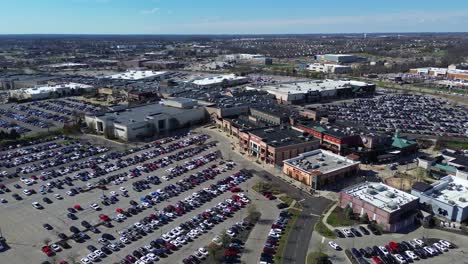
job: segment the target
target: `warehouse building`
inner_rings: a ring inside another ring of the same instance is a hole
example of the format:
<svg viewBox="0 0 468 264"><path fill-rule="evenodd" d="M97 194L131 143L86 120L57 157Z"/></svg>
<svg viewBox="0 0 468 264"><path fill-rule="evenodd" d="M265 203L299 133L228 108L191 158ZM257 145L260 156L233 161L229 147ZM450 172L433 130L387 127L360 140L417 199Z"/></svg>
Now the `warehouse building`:
<svg viewBox="0 0 468 264"><path fill-rule="evenodd" d="M374 221L383 226L385 231L398 232L412 226L415 222L417 217L419 204L419 198L415 196L381 183L369 182L359 184L349 187L340 192L339 204L341 208L351 207L354 213L368 216L369 220Z"/></svg>
<svg viewBox="0 0 468 264"><path fill-rule="evenodd" d="M452 150L448 149L442 151L439 155L432 157L428 156L424 156L418 157L418 166L426 170L429 175L435 178L441 178L449 175L458 177L462 179L468 180L468 156L462 154Z"/></svg>
<svg viewBox="0 0 468 264"><path fill-rule="evenodd" d="M359 60L359 58L353 55L345 54L326 54L322 55L316 55L315 58L316 60L323 61L338 63L351 63L355 62Z"/></svg>
<svg viewBox="0 0 468 264"><path fill-rule="evenodd" d="M87 115L85 118L86 125L96 133L111 139L118 139L124 141L142 140L156 136L160 134L165 134L177 129L203 122L206 118L205 111L203 108L187 102L187 100L176 100L172 103L171 100L166 100L161 104L152 104L115 111L99 115Z"/></svg>
<svg viewBox="0 0 468 264"><path fill-rule="evenodd" d="M254 87L250 86L246 87L247 90L255 90L266 91L276 97L278 103L285 104L298 104L319 102L323 100L346 98L351 98L361 96L366 96L374 94L376 88L375 84L357 81L341 80L333 80L328 79L324 80L318 80L302 82L287 83Z"/></svg>
<svg viewBox="0 0 468 264"><path fill-rule="evenodd" d="M447 176L440 179L440 181L431 185L423 182L418 182L413 185L411 194L419 198L419 200L422 206L421 207L427 210L431 210L437 216L442 217L450 221L461 222L468 220L468 182L467 180L452 176Z"/></svg>
<svg viewBox="0 0 468 264"><path fill-rule="evenodd" d="M128 70L128 71L111 75L107 76L103 78L122 80L147 80L149 79L154 80L165 79L163 78L169 74L169 73L165 71L153 71L149 70L145 71L135 70Z"/></svg>
<svg viewBox="0 0 468 264"><path fill-rule="evenodd" d="M61 96L79 94L91 92L96 91L94 87L90 85L81 84L77 83L67 83L65 84L61 84L50 86L41 86L30 88L23 88L9 91L9 97L19 100L36 100L45 99L57 96L57 97Z"/></svg>
<svg viewBox="0 0 468 264"><path fill-rule="evenodd" d="M336 64L334 64L312 63L314 64L312 64L308 65L307 69L310 71L314 72L330 74L342 74L351 73L353 69L349 66Z"/></svg>
<svg viewBox="0 0 468 264"><path fill-rule="evenodd" d="M359 169L359 162L347 158L325 150L319 149L301 154L297 157L290 159L284 161L283 169L283 173L292 178L316 190L328 185L334 184L341 179L354 176L356 175Z"/></svg>
<svg viewBox="0 0 468 264"><path fill-rule="evenodd" d="M203 78L194 80L191 83L194 85L199 88L206 88L227 87L234 86L244 84L248 82L250 80L246 77L240 76L238 76L234 74L226 74L228 75L223 75Z"/></svg>

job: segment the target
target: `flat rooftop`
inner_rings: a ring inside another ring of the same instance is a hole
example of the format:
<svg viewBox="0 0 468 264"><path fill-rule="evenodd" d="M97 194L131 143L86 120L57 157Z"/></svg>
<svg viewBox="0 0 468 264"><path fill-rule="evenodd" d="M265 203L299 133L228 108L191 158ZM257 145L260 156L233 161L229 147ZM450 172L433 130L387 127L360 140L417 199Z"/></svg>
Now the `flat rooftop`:
<svg viewBox="0 0 468 264"><path fill-rule="evenodd" d="M318 91L318 92L338 89L342 89L354 87L362 87L367 86L372 84L364 82L348 80L333 80L328 79L324 80L314 80L303 82L285 83L281 84L269 85L261 87L248 87L245 89L251 89L266 90L273 93L292 94L303 94L314 91Z"/></svg>
<svg viewBox="0 0 468 264"><path fill-rule="evenodd" d="M288 127L284 127L276 126L277 127L262 128L251 130L248 132L260 138L269 145L276 147L281 147L303 143L307 141L311 141L318 140L312 137L310 138L305 138L302 133L292 129Z"/></svg>
<svg viewBox="0 0 468 264"><path fill-rule="evenodd" d="M222 75L218 76L208 77L201 79L199 79L192 81L193 84L202 86L207 85L222 83L224 81L222 80L232 81L247 80L247 77L239 76L238 76L234 74L229 74L227 75Z"/></svg>
<svg viewBox="0 0 468 264"><path fill-rule="evenodd" d="M147 105L129 108L124 110L111 112L99 116L97 117L105 119L107 118L112 119L115 123L123 125L139 122L143 122L152 117L152 116L163 115L175 115L183 113L192 110L173 107L167 106L156 103Z"/></svg>
<svg viewBox="0 0 468 264"><path fill-rule="evenodd" d="M441 179L438 183L433 184L433 188L424 194L431 196L435 200L443 202L451 205L455 205L459 207L464 208L468 207L468 181L458 177L454 176L446 176Z"/></svg>
<svg viewBox="0 0 468 264"><path fill-rule="evenodd" d="M330 173L334 171L359 164L361 162L354 161L342 156L333 153L329 151L320 149L300 154L298 157L283 161L297 168L310 173L317 172L324 174Z"/></svg>
<svg viewBox="0 0 468 264"><path fill-rule="evenodd" d="M381 183L370 182L366 182L347 188L343 192L348 194L354 197L364 201L390 213L399 210L401 206L418 199L418 197L402 191Z"/></svg>
<svg viewBox="0 0 468 264"><path fill-rule="evenodd" d="M55 91L57 91L63 89L76 89L81 88L85 89L92 88L93 86L77 83L69 83L65 84L62 84L50 86L43 86L28 88L24 88L12 91L28 94L36 94L49 93Z"/></svg>
<svg viewBox="0 0 468 264"><path fill-rule="evenodd" d="M112 79L131 80L138 80L163 76L167 74L167 72L165 71L150 71L152 70L144 71L130 70L125 72L111 75L106 78L108 78Z"/></svg>

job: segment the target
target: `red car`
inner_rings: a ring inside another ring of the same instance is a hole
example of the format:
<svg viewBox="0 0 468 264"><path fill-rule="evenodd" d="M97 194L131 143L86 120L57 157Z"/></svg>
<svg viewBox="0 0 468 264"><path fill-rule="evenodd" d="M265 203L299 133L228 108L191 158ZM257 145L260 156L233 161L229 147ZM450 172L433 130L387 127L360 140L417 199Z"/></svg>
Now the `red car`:
<svg viewBox="0 0 468 264"><path fill-rule="evenodd" d="M398 244L395 242L391 241L390 243L389 241L389 247L391 248L391 252L394 254L398 253Z"/></svg>
<svg viewBox="0 0 468 264"><path fill-rule="evenodd" d="M234 187L229 190L234 193L239 192L243 191L242 190L242 189L238 187Z"/></svg>
<svg viewBox="0 0 468 264"><path fill-rule="evenodd" d="M121 214L125 211L123 209L119 208L117 208L116 211L117 213Z"/></svg>
<svg viewBox="0 0 468 264"><path fill-rule="evenodd" d="M46 254L46 255L50 257L50 255L51 257L54 253L49 246L45 245L47 246L44 246L41 248L42 252Z"/></svg>
<svg viewBox="0 0 468 264"><path fill-rule="evenodd" d="M132 263L135 263L136 262L136 258L131 255L127 255L125 258L126 260Z"/></svg>
<svg viewBox="0 0 468 264"><path fill-rule="evenodd" d="M63 260L64 261L59 262L59 264L68 264L68 262Z"/></svg>
<svg viewBox="0 0 468 264"><path fill-rule="evenodd" d="M273 248L265 247L264 246L263 251L264 253L269 254L274 254L276 253L274 249Z"/></svg>
<svg viewBox="0 0 468 264"><path fill-rule="evenodd" d="M77 204L73 206L75 208L73 209L79 210L83 210L81 206L78 204Z"/></svg>
<svg viewBox="0 0 468 264"><path fill-rule="evenodd" d="M236 201L240 200L241 198L237 195L232 195L231 198Z"/></svg>
<svg viewBox="0 0 468 264"><path fill-rule="evenodd" d="M372 256L372 260L373 260L375 264L383 264L381 260L377 257L376 256Z"/></svg>
<svg viewBox="0 0 468 264"><path fill-rule="evenodd" d="M99 217L102 221L109 221L110 220L109 216L102 214L100 214Z"/></svg>
<svg viewBox="0 0 468 264"><path fill-rule="evenodd" d="M237 256L238 254L239 253L234 250L227 250L224 252L224 256L226 257L231 256Z"/></svg>

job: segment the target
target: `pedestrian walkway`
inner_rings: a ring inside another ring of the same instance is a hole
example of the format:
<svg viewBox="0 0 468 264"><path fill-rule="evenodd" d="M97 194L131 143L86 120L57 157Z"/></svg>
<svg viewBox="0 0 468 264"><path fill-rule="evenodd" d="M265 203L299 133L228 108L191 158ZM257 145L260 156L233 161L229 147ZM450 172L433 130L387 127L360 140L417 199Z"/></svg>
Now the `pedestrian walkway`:
<svg viewBox="0 0 468 264"><path fill-rule="evenodd" d="M323 218L322 221L325 226L331 230L335 230L333 229L335 228L327 223L327 220L329 216L334 210L338 205L338 203L336 203L325 213Z"/></svg>

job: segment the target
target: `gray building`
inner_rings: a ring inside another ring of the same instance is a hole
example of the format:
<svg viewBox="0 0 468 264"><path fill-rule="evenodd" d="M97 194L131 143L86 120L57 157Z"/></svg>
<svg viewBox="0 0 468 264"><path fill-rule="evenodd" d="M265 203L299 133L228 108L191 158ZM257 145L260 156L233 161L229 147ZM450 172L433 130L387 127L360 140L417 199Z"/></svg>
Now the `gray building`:
<svg viewBox="0 0 468 264"><path fill-rule="evenodd" d="M182 107L176 107L159 104L152 104L115 111L99 115L87 115L85 118L86 125L96 133L112 139L117 139L125 141L141 140L148 137L153 137L160 134L164 134L179 128L185 127L202 122L206 119L206 113L204 107L194 106L188 107L186 99L182 102L171 104L173 105L179 104Z"/></svg>
<svg viewBox="0 0 468 264"><path fill-rule="evenodd" d="M411 194L420 198L420 202L423 208L427 210L430 209L435 215L452 221L461 222L468 219L468 181L454 176L445 176L440 181L431 185L423 182L418 182L413 185Z"/></svg>
<svg viewBox="0 0 468 264"><path fill-rule="evenodd" d="M318 60L331 62L340 63L352 63L358 61L358 59L356 56L347 54L326 54L324 55L317 55L316 58Z"/></svg>

